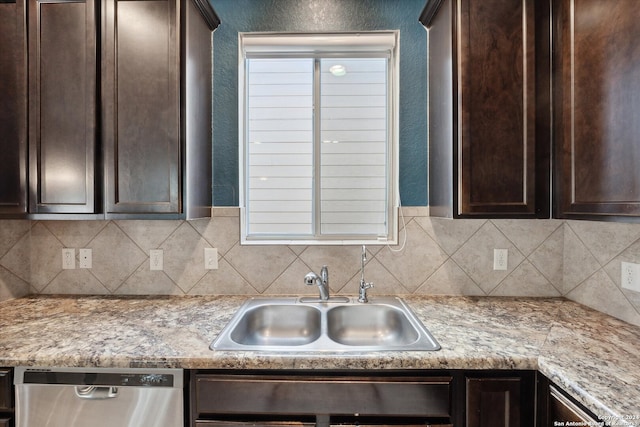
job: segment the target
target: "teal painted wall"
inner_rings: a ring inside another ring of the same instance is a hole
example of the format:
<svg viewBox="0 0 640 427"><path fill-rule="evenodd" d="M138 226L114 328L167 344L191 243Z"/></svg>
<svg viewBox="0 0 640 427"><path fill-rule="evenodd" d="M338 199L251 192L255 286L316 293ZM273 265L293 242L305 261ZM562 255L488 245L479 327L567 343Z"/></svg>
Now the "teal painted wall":
<svg viewBox="0 0 640 427"><path fill-rule="evenodd" d="M210 0L222 23L214 34L214 79L213 162L214 206L238 206L238 188L239 184L238 167L238 32L266 31L317 32L346 31L400 30L400 117L399 162L400 192L403 206L427 206L427 76L426 59L427 55L426 30L417 20L426 0Z"/></svg>

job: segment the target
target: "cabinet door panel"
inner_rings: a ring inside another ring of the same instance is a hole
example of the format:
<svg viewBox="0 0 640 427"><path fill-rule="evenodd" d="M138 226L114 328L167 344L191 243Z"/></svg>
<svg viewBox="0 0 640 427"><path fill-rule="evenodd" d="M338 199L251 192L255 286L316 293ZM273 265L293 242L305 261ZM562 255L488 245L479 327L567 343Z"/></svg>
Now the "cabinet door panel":
<svg viewBox="0 0 640 427"><path fill-rule="evenodd" d="M549 386L549 422L555 425L567 425L571 422L573 422L577 425L598 425L597 421L578 406L572 402L553 386Z"/></svg>
<svg viewBox="0 0 640 427"><path fill-rule="evenodd" d="M532 1L479 1L465 0L460 2L460 26L458 30L460 55L459 74L461 85L460 119L462 123L460 137L461 151L460 214L495 213L534 213L535 199L535 13Z"/></svg>
<svg viewBox="0 0 640 427"><path fill-rule="evenodd" d="M640 176L636 172L640 163L640 151L638 147L640 99L640 46L637 42L640 37L640 11L635 0L613 0L605 2L594 0L564 0L557 3L555 14L558 18L556 39L557 65L555 95L556 103L556 129L559 185L558 189L559 217L583 216L640 215Z"/></svg>
<svg viewBox="0 0 640 427"><path fill-rule="evenodd" d="M103 90L105 117L104 124L106 173L107 179L107 213L180 213L180 148L179 105L180 82L178 13L175 0L110 0L105 2L104 37L103 41L105 61Z"/></svg>
<svg viewBox="0 0 640 427"><path fill-rule="evenodd" d="M0 412L13 411L13 385L12 383L13 379L12 370L9 368L0 368Z"/></svg>
<svg viewBox="0 0 640 427"><path fill-rule="evenodd" d="M549 195L550 169L550 79L549 2L488 0L484 1L462 0L441 0L428 3L419 20L429 29L429 104L436 107L429 109L429 200L432 216L451 217L483 217L548 218L550 211Z"/></svg>
<svg viewBox="0 0 640 427"><path fill-rule="evenodd" d="M94 178L96 131L95 127L96 91L96 20L93 0L29 0L29 117L30 161L30 211L34 213L94 213Z"/></svg>
<svg viewBox="0 0 640 427"><path fill-rule="evenodd" d="M520 396L521 378L467 378L467 427L519 427L521 418L520 411L521 400Z"/></svg>
<svg viewBox="0 0 640 427"><path fill-rule="evenodd" d="M26 163L27 149L26 126L26 46L25 21L26 17L24 0L16 0L0 4L0 69L0 137L0 150L3 159L0 171L0 214L22 214L27 212L27 167Z"/></svg>

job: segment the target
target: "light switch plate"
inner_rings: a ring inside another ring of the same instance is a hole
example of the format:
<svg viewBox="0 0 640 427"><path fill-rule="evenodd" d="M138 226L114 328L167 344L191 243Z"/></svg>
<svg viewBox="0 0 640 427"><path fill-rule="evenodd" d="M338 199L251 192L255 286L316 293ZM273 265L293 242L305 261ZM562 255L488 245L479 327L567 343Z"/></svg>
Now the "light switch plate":
<svg viewBox="0 0 640 427"><path fill-rule="evenodd" d="M92 267L92 249L88 248L82 248L80 249L79 250L79 257L80 259L79 264L79 268L84 269L91 269Z"/></svg>

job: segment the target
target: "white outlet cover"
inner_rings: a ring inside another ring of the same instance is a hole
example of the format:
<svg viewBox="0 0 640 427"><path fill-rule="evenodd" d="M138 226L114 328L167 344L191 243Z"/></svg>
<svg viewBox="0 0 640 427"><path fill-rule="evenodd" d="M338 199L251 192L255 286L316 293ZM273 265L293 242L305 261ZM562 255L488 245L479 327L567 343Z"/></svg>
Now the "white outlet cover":
<svg viewBox="0 0 640 427"><path fill-rule="evenodd" d="M621 264L621 284L623 288L638 292L640 292L640 264L624 262L624 260Z"/></svg>
<svg viewBox="0 0 640 427"><path fill-rule="evenodd" d="M494 253L493 268L495 270L506 271L508 264L508 249L494 249Z"/></svg>
<svg viewBox="0 0 640 427"><path fill-rule="evenodd" d="M218 253L217 248L204 248L204 263L205 269L218 269Z"/></svg>
<svg viewBox="0 0 640 427"><path fill-rule="evenodd" d="M163 270L163 250L159 249L153 249L149 251L150 255L150 270L153 271L159 271Z"/></svg>
<svg viewBox="0 0 640 427"><path fill-rule="evenodd" d="M62 269L75 269L76 267L75 249L73 248L63 248L62 251Z"/></svg>

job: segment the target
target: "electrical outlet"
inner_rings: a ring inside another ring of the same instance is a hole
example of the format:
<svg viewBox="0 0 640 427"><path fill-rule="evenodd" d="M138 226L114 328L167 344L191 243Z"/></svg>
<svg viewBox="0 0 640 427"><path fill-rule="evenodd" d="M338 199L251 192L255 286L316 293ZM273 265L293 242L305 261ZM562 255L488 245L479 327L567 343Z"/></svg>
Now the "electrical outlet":
<svg viewBox="0 0 640 427"><path fill-rule="evenodd" d="M65 269L74 269L76 268L75 261L75 249L73 248L63 248L62 251L62 268Z"/></svg>
<svg viewBox="0 0 640 427"><path fill-rule="evenodd" d="M508 260L508 249L494 249L494 254L493 269L496 270L503 270L501 271L507 270Z"/></svg>
<svg viewBox="0 0 640 427"><path fill-rule="evenodd" d="M92 267L92 249L84 248L80 249L79 250L79 257L80 259L79 264L79 268L82 269L91 269Z"/></svg>
<svg viewBox="0 0 640 427"><path fill-rule="evenodd" d="M163 270L163 250L159 249L154 249L150 250L150 270L155 271L159 271Z"/></svg>
<svg viewBox="0 0 640 427"><path fill-rule="evenodd" d="M218 269L218 253L217 248L204 248L204 263L205 269Z"/></svg>
<svg viewBox="0 0 640 427"><path fill-rule="evenodd" d="M640 264L631 263L625 262L621 262L621 284L623 288L635 291L640 293Z"/></svg>

